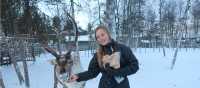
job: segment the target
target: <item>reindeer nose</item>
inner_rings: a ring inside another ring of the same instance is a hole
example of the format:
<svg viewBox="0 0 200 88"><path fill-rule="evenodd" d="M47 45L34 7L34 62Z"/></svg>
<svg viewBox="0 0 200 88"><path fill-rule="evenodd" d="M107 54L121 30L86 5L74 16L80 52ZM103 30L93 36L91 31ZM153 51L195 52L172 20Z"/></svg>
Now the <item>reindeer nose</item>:
<svg viewBox="0 0 200 88"><path fill-rule="evenodd" d="M60 70L60 74L62 74L66 72L65 68L61 68Z"/></svg>

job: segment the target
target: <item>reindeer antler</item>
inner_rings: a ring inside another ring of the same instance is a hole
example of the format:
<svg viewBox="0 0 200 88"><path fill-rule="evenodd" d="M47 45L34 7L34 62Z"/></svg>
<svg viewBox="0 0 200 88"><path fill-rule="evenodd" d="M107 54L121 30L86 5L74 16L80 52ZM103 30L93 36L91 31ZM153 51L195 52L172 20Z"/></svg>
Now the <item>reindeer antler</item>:
<svg viewBox="0 0 200 88"><path fill-rule="evenodd" d="M49 47L48 46L45 42L45 44L42 44L42 47L47 51L57 58L59 58L59 56L56 51L56 50L53 49Z"/></svg>

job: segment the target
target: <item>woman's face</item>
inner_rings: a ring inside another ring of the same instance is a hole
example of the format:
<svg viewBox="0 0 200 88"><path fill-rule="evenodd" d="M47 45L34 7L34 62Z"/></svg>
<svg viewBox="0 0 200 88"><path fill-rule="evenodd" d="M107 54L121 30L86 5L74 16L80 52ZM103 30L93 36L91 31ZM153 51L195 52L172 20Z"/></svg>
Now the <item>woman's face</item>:
<svg viewBox="0 0 200 88"><path fill-rule="evenodd" d="M110 41L109 35L107 33L104 29L98 29L96 32L96 39L99 44L104 46L105 45L109 43Z"/></svg>

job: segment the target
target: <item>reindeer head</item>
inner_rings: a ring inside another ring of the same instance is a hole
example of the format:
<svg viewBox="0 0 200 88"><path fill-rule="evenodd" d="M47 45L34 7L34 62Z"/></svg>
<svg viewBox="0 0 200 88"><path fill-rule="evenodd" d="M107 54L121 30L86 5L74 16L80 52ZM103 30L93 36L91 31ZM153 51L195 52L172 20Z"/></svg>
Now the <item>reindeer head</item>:
<svg viewBox="0 0 200 88"><path fill-rule="evenodd" d="M68 70L69 72L71 67L73 63L73 62L71 54L71 50L70 49L67 53L63 54L59 54L53 49L46 46L43 46L45 49L46 50L54 56L56 57L56 60L51 62L53 63L51 64L57 65L58 66L58 70L60 74L66 73Z"/></svg>
<svg viewBox="0 0 200 88"><path fill-rule="evenodd" d="M73 62L71 56L71 51L69 51L65 54L58 55L57 59L56 57L56 62L60 70L60 74L65 73L66 73L67 69L68 71Z"/></svg>

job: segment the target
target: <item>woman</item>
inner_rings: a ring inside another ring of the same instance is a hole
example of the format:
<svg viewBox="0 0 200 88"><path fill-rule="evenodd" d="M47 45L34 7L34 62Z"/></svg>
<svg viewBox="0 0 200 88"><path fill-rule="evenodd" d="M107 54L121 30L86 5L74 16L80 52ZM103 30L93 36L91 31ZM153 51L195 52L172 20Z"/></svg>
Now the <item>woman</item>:
<svg viewBox="0 0 200 88"><path fill-rule="evenodd" d="M110 35L108 31L107 27L101 25L97 27L95 31L95 36L96 40L99 45L99 47L91 60L87 71L74 75L73 74L70 78L70 82L77 81L77 82L84 81L97 77L97 76L101 71L102 75L102 76L100 80L99 87L97 88L130 88L130 87L127 76L132 74L136 73L139 68L137 59L136 58L133 54L130 48L124 45L118 43L113 40Z"/></svg>

